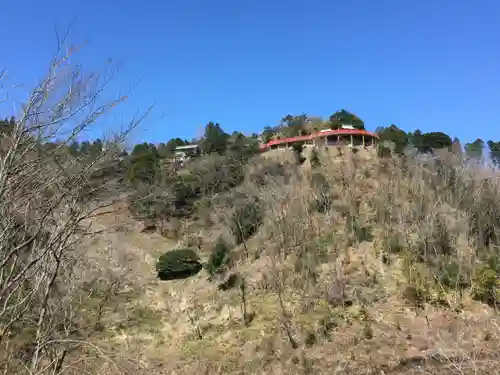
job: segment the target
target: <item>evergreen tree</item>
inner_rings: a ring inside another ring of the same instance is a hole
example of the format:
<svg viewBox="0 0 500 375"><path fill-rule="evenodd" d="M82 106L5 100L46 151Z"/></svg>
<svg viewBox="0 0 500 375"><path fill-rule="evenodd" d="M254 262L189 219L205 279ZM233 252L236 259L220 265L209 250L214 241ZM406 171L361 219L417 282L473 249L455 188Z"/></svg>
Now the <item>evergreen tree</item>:
<svg viewBox="0 0 500 375"><path fill-rule="evenodd" d="M424 153L428 153L434 150L439 149L450 148L452 145L452 139L446 134L442 132L430 132L428 133L424 133L419 136L419 140L417 142L418 146L416 146L419 152Z"/></svg>
<svg viewBox="0 0 500 375"><path fill-rule="evenodd" d="M265 126L261 136L262 138L262 142L264 143L268 143L272 138L275 132L275 130L274 128L270 126Z"/></svg>
<svg viewBox="0 0 500 375"><path fill-rule="evenodd" d="M394 143L394 151L399 154L402 154L409 142L409 135L404 131L397 127L397 126L393 124L386 128L377 128L380 143L382 144L387 141Z"/></svg>
<svg viewBox="0 0 500 375"><path fill-rule="evenodd" d="M483 156L484 142L483 140L478 138L478 139L471 143L467 143L465 146L465 152L468 158L477 160L481 160Z"/></svg>
<svg viewBox="0 0 500 375"><path fill-rule="evenodd" d="M357 129L361 129L361 130L365 129L364 121L354 114L344 109L340 109L342 110L336 112L330 116L330 123L332 129L339 129L343 125L350 125Z"/></svg>
<svg viewBox="0 0 500 375"><path fill-rule="evenodd" d="M231 136L229 139L228 144L228 150L229 150L231 154L235 155L242 156L246 153L247 143L247 138L240 132L235 131Z"/></svg>
<svg viewBox="0 0 500 375"><path fill-rule="evenodd" d="M153 144L143 143L135 146L130 156L128 176L130 181L134 184L139 183L153 184L159 177L159 164L160 158L155 146Z"/></svg>
<svg viewBox="0 0 500 375"><path fill-rule="evenodd" d="M173 138L169 140L166 144L161 143L158 148L158 152L161 158L169 157L173 155L176 148L180 146L184 146L190 143L188 142L177 137L178 138Z"/></svg>
<svg viewBox="0 0 500 375"><path fill-rule="evenodd" d="M500 142L495 142L491 140L490 139L487 143L490 151L490 157L492 162L496 167L500 167Z"/></svg>
<svg viewBox="0 0 500 375"><path fill-rule="evenodd" d="M303 114L298 116L288 115L282 118L280 126L282 130L286 137L293 137L308 134L307 126L308 124L307 119L307 115Z"/></svg>
<svg viewBox="0 0 500 375"><path fill-rule="evenodd" d="M215 152L222 155L227 151L229 135L226 133L224 131L218 123L209 122L206 126L205 129L204 137L201 143L201 149L203 153L208 154Z"/></svg>

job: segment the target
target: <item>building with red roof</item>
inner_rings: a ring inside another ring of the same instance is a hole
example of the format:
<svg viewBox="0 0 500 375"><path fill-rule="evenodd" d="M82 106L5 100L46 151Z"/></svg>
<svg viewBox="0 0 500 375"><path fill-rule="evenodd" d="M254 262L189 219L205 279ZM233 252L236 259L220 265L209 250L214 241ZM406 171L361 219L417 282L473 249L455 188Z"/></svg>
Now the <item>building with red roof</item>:
<svg viewBox="0 0 500 375"><path fill-rule="evenodd" d="M288 148L297 143L301 143L306 145L325 146L339 146L343 145L351 147L374 147L376 144L379 138L377 134L364 130L356 129L350 126L342 126L342 128L334 130L329 129L303 136L299 136L272 140L260 146L261 151L266 151L271 149L284 148Z"/></svg>

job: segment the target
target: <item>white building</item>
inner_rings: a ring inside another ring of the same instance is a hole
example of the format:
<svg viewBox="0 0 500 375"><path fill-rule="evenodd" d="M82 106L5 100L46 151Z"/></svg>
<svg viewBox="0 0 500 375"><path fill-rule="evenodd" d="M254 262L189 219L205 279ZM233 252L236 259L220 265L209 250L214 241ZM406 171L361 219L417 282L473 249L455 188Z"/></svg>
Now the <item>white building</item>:
<svg viewBox="0 0 500 375"><path fill-rule="evenodd" d="M200 149L198 145L194 144L193 145L189 145L179 146L174 149L174 154L176 159L180 161L184 161L188 159L192 156L194 155L198 155L200 153Z"/></svg>

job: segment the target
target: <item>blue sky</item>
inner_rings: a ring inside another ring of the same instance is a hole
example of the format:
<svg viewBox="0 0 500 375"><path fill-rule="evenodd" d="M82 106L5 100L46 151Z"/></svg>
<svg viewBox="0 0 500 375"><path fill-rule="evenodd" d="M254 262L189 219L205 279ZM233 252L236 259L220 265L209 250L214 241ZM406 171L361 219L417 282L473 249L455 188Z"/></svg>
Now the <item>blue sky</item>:
<svg viewBox="0 0 500 375"><path fill-rule="evenodd" d="M124 67L111 90L133 86L131 101L108 121L117 123L154 103L156 107L153 113L134 136L134 141L161 142L175 136L190 138L200 134L200 129L209 121L219 122L226 131L258 132L267 124L274 126L283 115L306 113L326 117L341 107L353 111L365 121L368 129L394 123L406 130L444 131L467 142L479 137L500 140L500 2L496 0L471 1L465 0L404 1L398 0L301 1L297 0L247 1L211 0L123 1L3 0L0 13L2 28L0 66L8 69L13 81L30 86L42 75L55 45L54 26L63 27L75 19L71 37L73 42L89 41L81 55L87 64L95 66L109 58L124 62Z"/></svg>

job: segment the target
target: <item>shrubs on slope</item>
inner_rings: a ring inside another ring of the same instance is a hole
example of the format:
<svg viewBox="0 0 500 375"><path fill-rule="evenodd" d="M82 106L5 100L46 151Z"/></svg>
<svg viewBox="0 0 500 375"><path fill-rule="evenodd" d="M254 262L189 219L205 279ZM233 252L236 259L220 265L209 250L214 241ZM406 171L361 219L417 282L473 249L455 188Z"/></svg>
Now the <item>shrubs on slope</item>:
<svg viewBox="0 0 500 375"><path fill-rule="evenodd" d="M230 249L227 243L221 238L219 238L213 249L207 262L206 267L207 271L213 276L220 273L223 273L225 266L227 266L229 259Z"/></svg>
<svg viewBox="0 0 500 375"><path fill-rule="evenodd" d="M483 186L472 172L462 170L457 160L445 167L432 160L408 160L404 170L396 154L382 161L375 158L362 165L362 155L345 151L345 162L328 163L327 157L308 174L307 164L300 173L311 180L290 177L288 184L281 184L284 172L278 166L276 176L265 174L261 181L249 179L235 191L220 195L217 201L227 220L223 222L234 236L234 243L243 245L230 250L230 245L220 239L212 249L205 267L213 282L211 289L232 299L240 286L242 306L238 319L248 325L252 324L245 309L260 296L265 304L274 303L273 311L291 346L304 345L312 349L335 337L334 329L350 330L343 322L359 323L361 340L380 339L380 324L370 319L371 307L382 308L389 298L407 302L406 311L410 305L418 309L430 304L441 306L429 310L440 310L444 304L447 311L463 309L462 303L471 298L494 307L498 307L500 270L492 256L497 251L495 201L500 195L493 185ZM244 251L260 254L260 259L252 264L252 257L230 257L245 266L226 273L231 252ZM275 317L259 313L259 321L264 325ZM266 225L256 238L246 241L260 229L266 214ZM298 334L302 324L307 335ZM249 284L243 284L243 275L249 279ZM479 210L483 210L483 218L476 215ZM266 299L271 292L276 299ZM242 323L234 329L244 329ZM370 174L362 173L370 167Z"/></svg>
<svg viewBox="0 0 500 375"><path fill-rule="evenodd" d="M192 249L177 249L175 250L171 250L160 256L156 265L157 274L160 280L169 280L184 279L195 275L200 272L203 267L199 257Z"/></svg>
<svg viewBox="0 0 500 375"><path fill-rule="evenodd" d="M491 181L481 181L475 173L462 167L459 155L450 153L444 156L436 154L425 160L401 160L396 153L376 163L368 176L360 172L358 154L346 153L344 162L337 165L315 162L308 189L295 174L300 174L296 166L292 170L282 162L263 159L244 168L221 165L229 159L218 156L187 169L174 185L174 204L187 205L194 190L202 195L217 197L219 203L224 202L226 212L230 212L227 224L236 245L243 245L246 255L256 249L248 249L246 241L258 231L264 220L264 206L267 211L277 204L293 197L304 197L305 211L283 212L286 216L275 231L270 227L270 244L288 247L283 254L292 254L297 248L306 248L314 238L322 235L321 223L315 229L314 215L321 214L321 220L337 223L337 231L342 230L348 238L344 244L355 247L363 242L380 243L384 251L380 259L386 267L395 266L394 259L403 259L402 266L408 270L406 296L420 304L439 300L443 292L463 291L470 290L471 297L494 306L499 298L497 281L500 270L487 264L485 256L490 256L497 245L498 214L496 201L500 193ZM161 260L158 270L160 279L172 279L186 277L199 272L201 265L198 258ZM213 248L205 268L210 275L223 274L228 264L230 246L220 239ZM457 241L465 236L471 245L469 250L480 266L465 260L459 253ZM377 175L377 193L370 196L367 179ZM278 239L292 231L298 240ZM469 232L452 227L450 220L460 223ZM235 193L234 187L239 184L245 171L246 181ZM300 192L301 186L311 191L310 197ZM296 210L298 206L285 203L286 210ZM342 186L334 186L334 180L343 181Z"/></svg>
<svg viewBox="0 0 500 375"><path fill-rule="evenodd" d="M255 200L251 200L236 208L231 219L231 231L235 238L236 244L241 244L255 234L262 223L263 219L263 215L256 201Z"/></svg>

